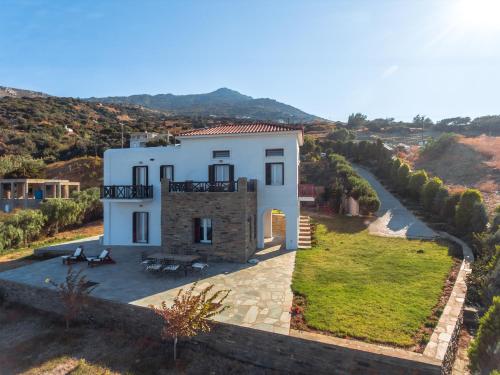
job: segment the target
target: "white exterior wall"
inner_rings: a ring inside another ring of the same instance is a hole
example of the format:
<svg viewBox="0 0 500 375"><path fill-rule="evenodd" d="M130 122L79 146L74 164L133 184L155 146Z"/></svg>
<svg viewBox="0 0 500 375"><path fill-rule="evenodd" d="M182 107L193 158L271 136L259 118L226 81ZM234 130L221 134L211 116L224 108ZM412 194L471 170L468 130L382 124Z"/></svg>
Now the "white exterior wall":
<svg viewBox="0 0 500 375"><path fill-rule="evenodd" d="M284 132L249 135L240 135L189 137L181 138L181 145L162 147L118 149L107 150L104 155L104 185L132 185L132 166L148 166L148 184L154 186L153 200L133 201L111 199L103 201L104 211L104 245L135 245L132 241L132 212L137 211L149 212L149 245L161 246L161 198L160 165L174 165L174 181L208 181L208 166L212 164L234 164L234 179L241 177L257 180L257 224L258 246L264 247L264 213L270 209L280 209L286 214L286 248L297 249L299 217L298 184L299 139L296 132ZM284 162L284 186L265 186L265 166L266 162ZM265 157L265 149L284 148L284 157ZM230 150L230 158L214 159L211 152L215 150Z"/></svg>

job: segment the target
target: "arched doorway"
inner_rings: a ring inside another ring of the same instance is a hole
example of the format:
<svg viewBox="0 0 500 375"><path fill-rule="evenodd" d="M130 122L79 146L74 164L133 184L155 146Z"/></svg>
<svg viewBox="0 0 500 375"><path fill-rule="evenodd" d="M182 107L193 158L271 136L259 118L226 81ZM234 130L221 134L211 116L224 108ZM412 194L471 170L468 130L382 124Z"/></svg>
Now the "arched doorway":
<svg viewBox="0 0 500 375"><path fill-rule="evenodd" d="M284 212L278 209L267 209L263 214L263 222L264 244L280 244L278 243L286 244L286 216Z"/></svg>

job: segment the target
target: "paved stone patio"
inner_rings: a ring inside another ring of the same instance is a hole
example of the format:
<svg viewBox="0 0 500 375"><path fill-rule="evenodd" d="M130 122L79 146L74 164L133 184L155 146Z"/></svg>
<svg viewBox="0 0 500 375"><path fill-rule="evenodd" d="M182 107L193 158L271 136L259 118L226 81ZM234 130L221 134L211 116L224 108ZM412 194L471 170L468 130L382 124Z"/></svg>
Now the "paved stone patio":
<svg viewBox="0 0 500 375"><path fill-rule="evenodd" d="M188 288L193 282L198 281L198 289L214 283L214 290L231 289L231 292L225 303L231 307L214 319L224 322L282 334L289 334L290 324L290 312L293 296L290 286L295 260L295 251L282 250L280 244L269 243L267 247L254 256L260 261L257 265L230 263L211 263L207 273L202 276L197 275L179 276L160 274L156 275L145 272L140 264L140 254L145 248L118 246L112 247L112 257L116 260L116 264L87 268L86 262L74 265L74 269L82 269L89 280L99 283L92 295L100 298L142 306L158 305L164 300L170 303L180 288ZM37 262L32 264L0 273L0 278L32 285L51 287L44 281L47 277L56 282L63 281L67 271L67 266L62 265L60 257ZM101 247L97 241L82 241L86 255L98 254ZM53 247L59 251L67 245L71 249L76 248L76 243Z"/></svg>

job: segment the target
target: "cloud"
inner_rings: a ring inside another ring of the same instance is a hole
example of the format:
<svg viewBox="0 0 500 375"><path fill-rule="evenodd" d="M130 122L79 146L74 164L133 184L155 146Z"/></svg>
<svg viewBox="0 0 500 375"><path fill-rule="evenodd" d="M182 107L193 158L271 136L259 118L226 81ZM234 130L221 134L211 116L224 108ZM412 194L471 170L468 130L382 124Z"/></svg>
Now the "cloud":
<svg viewBox="0 0 500 375"><path fill-rule="evenodd" d="M399 66L397 65L392 65L383 71L381 78L383 79L387 78L395 73L399 70Z"/></svg>

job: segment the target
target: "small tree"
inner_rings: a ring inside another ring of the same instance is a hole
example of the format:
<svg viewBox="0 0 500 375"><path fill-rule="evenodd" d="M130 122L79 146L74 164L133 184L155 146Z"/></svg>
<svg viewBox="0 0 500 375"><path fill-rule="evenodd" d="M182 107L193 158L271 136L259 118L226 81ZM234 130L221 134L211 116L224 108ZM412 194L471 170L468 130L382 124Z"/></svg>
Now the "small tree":
<svg viewBox="0 0 500 375"><path fill-rule="evenodd" d="M472 342L469 349L470 367L474 373L485 374L493 373L494 370L498 370L498 360L500 353L500 349L498 339L498 335L500 331L500 296L493 297L493 303L487 312L480 320L479 328L476 337Z"/></svg>
<svg viewBox="0 0 500 375"><path fill-rule="evenodd" d="M480 233L485 231L488 223L488 215L486 207L483 202L477 202L472 206L471 221L471 231L474 233Z"/></svg>
<svg viewBox="0 0 500 375"><path fill-rule="evenodd" d="M25 245L29 244L30 242L38 237L42 231L45 223L46 222L46 218L40 210L22 210L10 216L4 221L6 225L11 225L17 228L22 231L22 237Z"/></svg>
<svg viewBox="0 0 500 375"><path fill-rule="evenodd" d="M40 208L43 213L47 218L47 223L49 227L54 233L58 233L59 229L77 223L81 216L82 209L81 205L72 200L58 199L50 199L41 203Z"/></svg>
<svg viewBox="0 0 500 375"><path fill-rule="evenodd" d="M449 196L449 193L447 188L443 186L441 186L437 192L434 198L432 210L435 214L440 215L442 211L445 204L446 200Z"/></svg>
<svg viewBox="0 0 500 375"><path fill-rule="evenodd" d="M173 339L173 347L174 351L173 356L175 361L177 358L177 344L179 338L195 336L201 332L209 332L211 329L211 325L208 319L225 311L228 307L222 305L229 294L231 290L221 290L209 295L215 285L210 285L203 289L198 293L194 293L197 284L195 282L191 287L184 292L180 289L171 307L168 307L165 301L162 302L160 308L150 305L150 307L163 321L163 327L161 335L164 340Z"/></svg>
<svg viewBox="0 0 500 375"><path fill-rule="evenodd" d="M94 290L96 286L91 286L87 280L85 275L81 275L83 269L76 272L69 265L66 277L64 282L58 284L54 282L49 278L44 281L50 284L57 288L64 306L65 313L64 314L66 329L69 329L70 323L72 321L77 317L81 309L84 305L90 293Z"/></svg>
<svg viewBox="0 0 500 375"><path fill-rule="evenodd" d="M410 172L410 168L408 164L406 163L402 163L398 170L398 179L397 183L398 189L401 193L405 193L407 190L409 182Z"/></svg>
<svg viewBox="0 0 500 375"><path fill-rule="evenodd" d="M428 179L426 172L423 170L418 170L410 174L408 185L408 189L410 193L411 197L417 200L421 197L420 196L423 186L427 183Z"/></svg>
<svg viewBox="0 0 500 375"><path fill-rule="evenodd" d="M433 177L423 186L421 196L422 204L426 210L431 211L434 201L436 195L439 190L443 185L442 180L436 177Z"/></svg>
<svg viewBox="0 0 500 375"><path fill-rule="evenodd" d="M460 192L456 192L452 194L445 200L445 203L441 211L441 217L445 220L450 223L454 223L456 211L456 207L458 204L460 200L462 193Z"/></svg>
<svg viewBox="0 0 500 375"><path fill-rule="evenodd" d="M392 181L393 185L397 186L398 178L398 172L400 167L402 163L400 159L399 158L394 160L393 160L391 168L390 177L391 183Z"/></svg>
<svg viewBox="0 0 500 375"><path fill-rule="evenodd" d="M455 222L456 226L460 233L464 234L468 233L471 226L472 215L473 213L473 208L476 203L482 203L482 198L481 193L475 189L467 189L462 195L456 209L455 218Z"/></svg>

